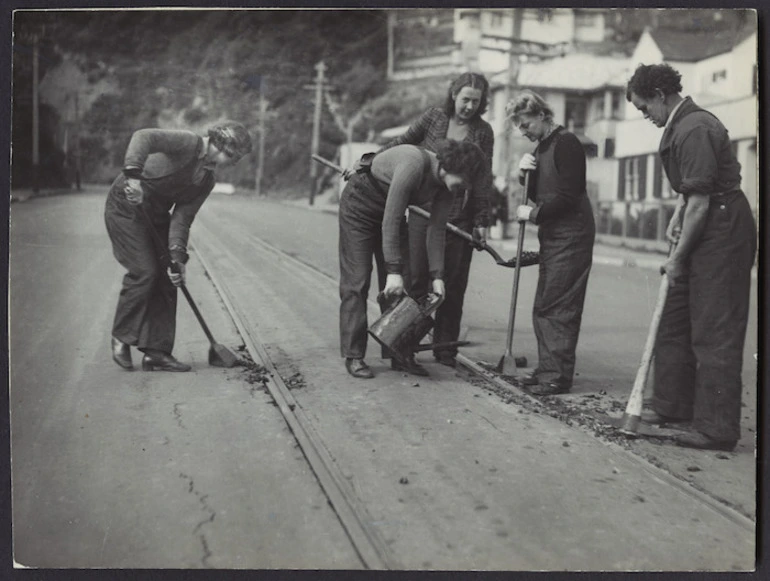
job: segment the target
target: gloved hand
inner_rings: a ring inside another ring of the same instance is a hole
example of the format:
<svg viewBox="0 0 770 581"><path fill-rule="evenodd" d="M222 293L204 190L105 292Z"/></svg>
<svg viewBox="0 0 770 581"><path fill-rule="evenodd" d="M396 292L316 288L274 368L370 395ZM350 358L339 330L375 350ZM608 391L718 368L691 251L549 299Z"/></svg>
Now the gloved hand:
<svg viewBox="0 0 770 581"><path fill-rule="evenodd" d="M133 178L127 178L124 190L125 195L128 202L133 205L139 205L143 202L144 194L140 179Z"/></svg>
<svg viewBox="0 0 770 581"><path fill-rule="evenodd" d="M443 297L446 295L445 286L443 279L437 279L432 280L432 290L433 294Z"/></svg>
<svg viewBox="0 0 770 581"><path fill-rule="evenodd" d="M536 159L534 155L529 153L525 153L520 160L518 168L520 177L523 177L525 171L532 171L537 168L537 164Z"/></svg>
<svg viewBox="0 0 770 581"><path fill-rule="evenodd" d="M184 264L180 262L172 261L171 264L167 270L168 275L171 282L174 286L179 287L185 283L185 274L186 268Z"/></svg>
<svg viewBox="0 0 770 581"><path fill-rule="evenodd" d="M533 207L526 205L521 205L517 207L516 215L518 221L522 222L526 222L529 218L533 209Z"/></svg>
<svg viewBox="0 0 770 581"><path fill-rule="evenodd" d="M399 274L387 274L385 287L382 292L385 298L389 299L403 295L405 292L403 277Z"/></svg>
<svg viewBox="0 0 770 581"><path fill-rule="evenodd" d="M486 245L487 229L486 227L478 226L473 228L472 235L473 239L475 243L474 245L479 251Z"/></svg>

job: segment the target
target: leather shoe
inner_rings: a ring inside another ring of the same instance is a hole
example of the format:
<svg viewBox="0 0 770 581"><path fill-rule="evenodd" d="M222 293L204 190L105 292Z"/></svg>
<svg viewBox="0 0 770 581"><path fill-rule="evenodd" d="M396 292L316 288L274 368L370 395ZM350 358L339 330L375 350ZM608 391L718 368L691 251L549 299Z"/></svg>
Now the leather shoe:
<svg viewBox="0 0 770 581"><path fill-rule="evenodd" d="M643 409L640 417L642 422L653 425L660 425L672 423L684 422L688 420L661 415L652 409Z"/></svg>
<svg viewBox="0 0 770 581"><path fill-rule="evenodd" d="M445 353L441 353L437 354L434 354L434 357L437 362L448 367L455 368L457 363L455 357L449 354Z"/></svg>
<svg viewBox="0 0 770 581"><path fill-rule="evenodd" d="M354 377L364 379L374 378L374 374L365 362L360 358L346 358L345 365L347 372Z"/></svg>
<svg viewBox="0 0 770 581"><path fill-rule="evenodd" d="M407 359L407 365L403 364L395 358L391 359L391 369L398 371L405 371L411 374L425 377L429 376L429 372L420 364L416 362L414 355L410 355Z"/></svg>
<svg viewBox="0 0 770 581"><path fill-rule="evenodd" d="M716 440L700 432L694 431L692 432L686 432L676 437L675 441L679 446L698 449L726 451L733 451L738 442L733 440L727 441Z"/></svg>
<svg viewBox="0 0 770 581"><path fill-rule="evenodd" d="M539 384L539 379L536 371L533 372L516 376L515 381L521 386L535 386Z"/></svg>
<svg viewBox="0 0 770 581"><path fill-rule="evenodd" d="M145 353L142 362L142 367L143 371L153 371L158 370L162 371L183 372L190 371L191 366L177 361L174 357L169 354L161 352L156 352L154 353Z"/></svg>
<svg viewBox="0 0 770 581"><path fill-rule="evenodd" d="M571 388L571 384L564 380L555 379L557 380L539 382L538 384L528 386L527 391L534 395L545 396L565 394L569 392Z"/></svg>
<svg viewBox="0 0 770 581"><path fill-rule="evenodd" d="M116 338L112 336L111 343L111 347L113 360L122 368L128 370L133 370L133 366L131 357L130 346Z"/></svg>

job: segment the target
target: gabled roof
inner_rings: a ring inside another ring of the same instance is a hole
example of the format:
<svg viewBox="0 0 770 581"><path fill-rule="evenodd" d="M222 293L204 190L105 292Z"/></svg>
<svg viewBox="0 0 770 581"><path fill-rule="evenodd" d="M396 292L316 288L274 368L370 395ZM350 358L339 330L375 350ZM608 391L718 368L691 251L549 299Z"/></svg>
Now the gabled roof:
<svg viewBox="0 0 770 581"><path fill-rule="evenodd" d="M750 22L738 29L710 30L699 32L686 32L662 28L647 30L661 51L665 61L682 62L696 62L731 51L735 46L756 32L755 23Z"/></svg>
<svg viewBox="0 0 770 581"><path fill-rule="evenodd" d="M581 53L572 53L564 56L545 60L540 62L529 62L521 64L517 81L519 86L523 86L543 89L560 89L576 91L594 91L610 86L621 87L625 85L625 74L629 67L629 59L610 57ZM494 80L504 83L506 74L494 75Z"/></svg>

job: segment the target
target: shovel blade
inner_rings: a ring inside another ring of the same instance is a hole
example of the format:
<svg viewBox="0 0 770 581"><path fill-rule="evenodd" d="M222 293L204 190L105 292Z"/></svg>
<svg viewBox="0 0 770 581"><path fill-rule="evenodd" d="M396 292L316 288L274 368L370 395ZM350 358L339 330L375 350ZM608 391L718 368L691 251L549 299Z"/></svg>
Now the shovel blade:
<svg viewBox="0 0 770 581"><path fill-rule="evenodd" d="M496 371L502 375L514 377L516 374L517 367L527 367L527 361L526 357L516 357L511 354L504 354L501 358L496 369Z"/></svg>
<svg viewBox="0 0 770 581"><path fill-rule="evenodd" d="M215 343L211 345L209 352L209 364L212 366L228 368L234 367L238 361L237 357L228 349L222 345Z"/></svg>

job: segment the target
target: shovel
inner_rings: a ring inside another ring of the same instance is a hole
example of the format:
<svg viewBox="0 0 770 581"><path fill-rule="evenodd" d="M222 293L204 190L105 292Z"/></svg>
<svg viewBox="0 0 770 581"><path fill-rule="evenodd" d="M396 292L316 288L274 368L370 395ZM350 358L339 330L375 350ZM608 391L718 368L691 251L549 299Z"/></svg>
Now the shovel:
<svg viewBox="0 0 770 581"><path fill-rule="evenodd" d="M476 248L488 252L495 260L498 265L505 267L515 268L518 262L522 267L533 265L539 262L539 252L521 252L517 248L517 256L509 260L505 260L491 247L485 242L480 242L474 239L470 234L450 223L446 223L446 228L449 232L462 238L472 244ZM409 205L409 211L428 219L430 218L430 213L420 207Z"/></svg>
<svg viewBox="0 0 770 581"><path fill-rule="evenodd" d="M188 290L183 283L180 287L183 293L210 343L208 362L211 366L230 368L236 365L238 361L237 357L228 349L215 341L213 336ZM165 246L160 236L154 226L144 206L140 205L141 214L160 252ZM163 253L159 258L161 264L169 268L175 273L179 273L180 270L178 264L170 259L167 254Z"/></svg>
<svg viewBox="0 0 770 581"><path fill-rule="evenodd" d="M520 273L522 249L524 241L525 229L525 221L520 221L519 226L518 242L511 304L509 314L509 318L507 334L506 350L499 362L497 368L497 372L503 375L512 376L516 373L517 363L525 362L522 367L526 365L526 359L522 358L516 358L512 352L512 346ZM524 187L522 197L521 205L525 205L527 201L527 196L529 188L529 182L530 172L526 170Z"/></svg>
<svg viewBox="0 0 770 581"><path fill-rule="evenodd" d="M469 234L450 223L446 223L446 229L452 233L466 240L471 243L477 248L485 251L492 255L498 265L505 267L516 267L517 261L523 266L530 266L539 262L539 253L535 252L517 253L517 257L509 260L505 260L491 247L485 243L480 243ZM312 159L332 169L341 174L345 171L342 167L316 154L312 154ZM428 219L430 218L430 213L419 207L409 205L409 211Z"/></svg>

